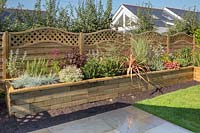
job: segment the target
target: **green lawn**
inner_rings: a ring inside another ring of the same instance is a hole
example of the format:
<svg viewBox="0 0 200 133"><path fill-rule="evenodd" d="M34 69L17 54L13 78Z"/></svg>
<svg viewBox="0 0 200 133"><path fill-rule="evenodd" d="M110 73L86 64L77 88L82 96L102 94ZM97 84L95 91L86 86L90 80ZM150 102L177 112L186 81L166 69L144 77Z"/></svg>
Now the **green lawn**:
<svg viewBox="0 0 200 133"><path fill-rule="evenodd" d="M185 89L180 90L166 94L150 99L145 100L135 103L134 106L135 106L150 113L160 117L166 120L195 132L196 132L200 133L200 85L199 85L197 86L196 86Z"/></svg>

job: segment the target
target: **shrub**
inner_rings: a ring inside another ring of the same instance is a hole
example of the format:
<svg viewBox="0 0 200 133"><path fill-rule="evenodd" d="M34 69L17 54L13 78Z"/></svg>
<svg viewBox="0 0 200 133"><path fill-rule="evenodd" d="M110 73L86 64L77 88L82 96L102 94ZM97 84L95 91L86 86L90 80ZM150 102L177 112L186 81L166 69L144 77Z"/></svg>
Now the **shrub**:
<svg viewBox="0 0 200 133"><path fill-rule="evenodd" d="M101 77L101 68L99 64L100 64L99 59L94 57L95 58L89 58L84 66L82 67L81 68L82 71L85 79L88 79Z"/></svg>
<svg viewBox="0 0 200 133"><path fill-rule="evenodd" d="M165 69L179 69L180 68L180 64L174 61L168 61L170 62L165 62L164 65Z"/></svg>
<svg viewBox="0 0 200 133"><path fill-rule="evenodd" d="M137 11L137 15L139 19L138 20L136 24L133 23L132 25L134 25L138 28L131 31L134 33L140 33L148 31L152 31L154 30L154 26L155 24L153 20L154 19L152 15L152 8L151 10L152 6L150 2L148 3L146 3L142 6L145 6L145 8L139 8Z"/></svg>
<svg viewBox="0 0 200 133"><path fill-rule="evenodd" d="M174 56L172 53L164 53L161 57L162 61L165 62L169 62L173 61L175 57Z"/></svg>
<svg viewBox="0 0 200 133"><path fill-rule="evenodd" d="M175 20L174 25L171 27L170 27L168 32L171 34L174 34L180 32L184 32L188 34L193 35L196 30L197 29L199 28L199 24L200 20L199 19L199 15L195 13L197 12L195 8L189 11L184 15L181 17L184 19L179 19Z"/></svg>
<svg viewBox="0 0 200 133"><path fill-rule="evenodd" d="M31 76L35 77L36 76L45 75L49 73L50 73L48 66L49 63L48 62L46 59L38 58L40 59L35 59L32 61L28 61L26 67L26 73L30 75Z"/></svg>
<svg viewBox="0 0 200 133"><path fill-rule="evenodd" d="M25 69L25 62L26 64L25 60L26 56L26 51L25 51L23 56L21 58L19 55L19 50L17 49L14 53L11 49L9 56L9 57L6 64L7 66L7 72L11 78L20 76L24 71Z"/></svg>
<svg viewBox="0 0 200 133"><path fill-rule="evenodd" d="M55 60L51 60L49 61L50 69L50 73L58 74L60 70L61 70L59 61Z"/></svg>
<svg viewBox="0 0 200 133"><path fill-rule="evenodd" d="M132 45L132 52L137 62L137 63L142 64L147 64L149 52L149 46L147 41L143 39L140 39L140 38L136 40L133 40Z"/></svg>
<svg viewBox="0 0 200 133"><path fill-rule="evenodd" d="M193 65L196 66L200 66L200 56L199 52L195 51L193 54Z"/></svg>
<svg viewBox="0 0 200 133"><path fill-rule="evenodd" d="M161 58L157 58L155 57L153 58L152 58L150 62L149 61L148 65L150 69L150 70L157 71L165 69L164 64L164 63Z"/></svg>
<svg viewBox="0 0 200 133"><path fill-rule="evenodd" d="M100 59L100 65L99 63L101 71L101 72L100 76L103 77L107 77L120 75L124 73L124 61L122 57L122 59L118 57L104 57Z"/></svg>
<svg viewBox="0 0 200 133"><path fill-rule="evenodd" d="M177 51L175 55L175 61L179 63L180 65L181 66L186 67L184 66L188 66L192 64L192 49L190 48L184 48L182 49Z"/></svg>
<svg viewBox="0 0 200 133"><path fill-rule="evenodd" d="M195 34L196 43L199 45L200 43L200 29L197 29L194 34Z"/></svg>
<svg viewBox="0 0 200 133"><path fill-rule="evenodd" d="M151 70L163 70L164 68L164 66L162 58L164 54L164 50L162 46L160 45L158 46L150 46L150 50L148 58L148 65Z"/></svg>
<svg viewBox="0 0 200 133"><path fill-rule="evenodd" d="M22 75L17 79L12 81L11 83L14 87L15 88L33 87L38 86L50 84L54 84L58 82L58 78L54 75L40 76L30 76L30 75L26 73Z"/></svg>
<svg viewBox="0 0 200 133"><path fill-rule="evenodd" d="M85 64L87 57L86 59L86 55L83 54L82 56L79 52L79 49L77 48L71 48L66 54L64 60L64 61L61 66L64 67L67 65L65 64L70 65L74 65L78 67L79 68Z"/></svg>
<svg viewBox="0 0 200 133"><path fill-rule="evenodd" d="M115 56L111 57L103 56L105 57L95 57L88 59L88 60L84 66L82 67L81 68L83 72L84 76L85 79L96 78L102 77L106 77L120 75L124 73L125 73L124 64L125 60L124 58L116 57Z"/></svg>
<svg viewBox="0 0 200 133"><path fill-rule="evenodd" d="M59 78L61 82L74 82L82 80L83 76L81 70L75 66L67 66L59 72Z"/></svg>

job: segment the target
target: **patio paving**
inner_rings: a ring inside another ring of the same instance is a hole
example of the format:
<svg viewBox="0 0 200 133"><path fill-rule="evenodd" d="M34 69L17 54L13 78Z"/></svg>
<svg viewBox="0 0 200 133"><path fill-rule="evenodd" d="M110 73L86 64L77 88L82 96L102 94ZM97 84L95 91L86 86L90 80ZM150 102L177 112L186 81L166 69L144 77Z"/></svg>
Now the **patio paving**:
<svg viewBox="0 0 200 133"><path fill-rule="evenodd" d="M34 131L31 133L162 133L192 133L192 132L188 130L173 124L141 110L137 108L130 106L127 107L111 111L93 116L70 122L65 123Z"/></svg>

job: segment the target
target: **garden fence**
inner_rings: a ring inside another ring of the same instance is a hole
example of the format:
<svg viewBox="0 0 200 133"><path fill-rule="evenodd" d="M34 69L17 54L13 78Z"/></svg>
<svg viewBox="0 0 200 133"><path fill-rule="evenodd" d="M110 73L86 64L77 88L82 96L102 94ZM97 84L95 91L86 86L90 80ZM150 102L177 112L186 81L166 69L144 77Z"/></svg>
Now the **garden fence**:
<svg viewBox="0 0 200 133"><path fill-rule="evenodd" d="M158 33L154 32L147 32L140 34L134 35L123 33L108 29L109 30L102 30L97 32L89 33L74 33L68 32L58 29L46 27L46 28L33 29L31 30L20 32L8 32L0 33L1 59L0 65L1 67L0 71L1 79L7 79L6 66L6 61L8 58L11 50L15 51L15 50L19 49L19 55L23 55L24 51L27 51L27 60L32 60L35 58L48 58L52 55L51 52L54 48L60 52L58 59L63 59L64 55L69 48L75 47L79 49L80 54L97 52L98 50L106 52L110 48L117 48L118 50L122 50L126 51L130 48L131 40L140 37L145 38L149 41L151 45L161 45L165 48L167 52L172 52L175 50L185 47L190 47L195 48L195 38L184 33L180 33L173 35L162 35Z"/></svg>

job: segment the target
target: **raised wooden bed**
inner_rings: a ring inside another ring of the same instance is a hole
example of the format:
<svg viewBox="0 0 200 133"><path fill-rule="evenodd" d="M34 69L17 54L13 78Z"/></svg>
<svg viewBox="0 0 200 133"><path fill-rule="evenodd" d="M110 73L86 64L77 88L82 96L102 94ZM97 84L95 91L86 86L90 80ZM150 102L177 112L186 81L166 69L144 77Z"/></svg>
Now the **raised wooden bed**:
<svg viewBox="0 0 200 133"><path fill-rule="evenodd" d="M152 89L152 86L144 83L139 80L136 75L133 75L132 80L131 80L130 76L124 75L125 76L120 76L103 78L86 80L78 82L70 83L61 83L57 84L40 86L36 87L29 88L15 89L11 85L9 80L6 80L7 95L6 96L9 115L14 115L18 117L25 116L23 115L54 109L58 109L63 107L67 107L84 104L85 103L94 102L118 97L119 94L127 93L137 91L144 91L147 89ZM185 67L187 68L182 68L178 70L167 70L152 72L148 73L150 80L157 84L164 86L168 86L174 84L188 81L192 81L194 77L194 67Z"/></svg>
<svg viewBox="0 0 200 133"><path fill-rule="evenodd" d="M200 83L200 67L194 67L194 79L195 81L199 81Z"/></svg>

